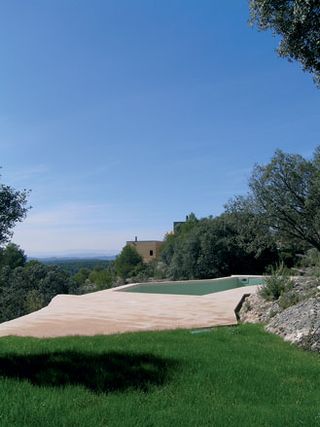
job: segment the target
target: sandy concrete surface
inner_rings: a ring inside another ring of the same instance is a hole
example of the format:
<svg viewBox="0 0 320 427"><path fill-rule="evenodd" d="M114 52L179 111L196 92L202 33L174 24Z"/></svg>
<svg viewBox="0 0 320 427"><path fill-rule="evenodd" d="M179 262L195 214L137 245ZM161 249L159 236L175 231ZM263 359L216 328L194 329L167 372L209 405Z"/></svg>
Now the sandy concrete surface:
<svg viewBox="0 0 320 427"><path fill-rule="evenodd" d="M80 296L66 295L57 295L47 307L22 317L0 324L0 336L14 335L19 336L46 337L55 337L71 335L86 335L109 334L128 332L185 328L201 328L222 325L232 325L237 323L234 310L244 294L256 292L258 286L248 286L202 296L176 295L119 292L115 289L111 289Z"/></svg>

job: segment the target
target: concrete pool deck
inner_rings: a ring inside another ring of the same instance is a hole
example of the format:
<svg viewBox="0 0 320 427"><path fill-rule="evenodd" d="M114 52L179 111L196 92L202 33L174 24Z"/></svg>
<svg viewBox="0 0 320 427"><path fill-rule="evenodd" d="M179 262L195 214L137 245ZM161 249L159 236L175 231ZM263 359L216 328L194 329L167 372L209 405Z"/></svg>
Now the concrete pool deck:
<svg viewBox="0 0 320 427"><path fill-rule="evenodd" d="M234 289L201 296L156 294L118 292L116 288L79 296L71 295L57 295L47 307L22 317L0 324L0 337L12 335L44 338L65 336L84 335L90 336L100 334L104 335L128 332L177 329L189 329L231 325L238 324L234 311L244 294L253 293L257 291L258 286L245 286Z"/></svg>

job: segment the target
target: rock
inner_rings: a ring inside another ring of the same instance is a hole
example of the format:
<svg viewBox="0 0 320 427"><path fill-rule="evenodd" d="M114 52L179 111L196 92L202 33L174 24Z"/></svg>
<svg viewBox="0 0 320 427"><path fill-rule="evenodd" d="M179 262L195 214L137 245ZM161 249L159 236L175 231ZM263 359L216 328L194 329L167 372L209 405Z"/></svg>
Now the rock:
<svg viewBox="0 0 320 427"><path fill-rule="evenodd" d="M317 287L319 284L319 280L313 277L310 277L306 276L304 277L294 277L292 278L293 290L298 293L301 299L309 297L315 295L313 294L317 291Z"/></svg>
<svg viewBox="0 0 320 427"><path fill-rule="evenodd" d="M283 337L285 340L310 350L320 352L320 303L319 280L313 277L304 276L292 278L292 287L283 294L278 301L267 301L258 293L250 295L243 304L239 312L240 321L244 323L265 323L267 331L274 333ZM290 307L284 308L290 304Z"/></svg>
<svg viewBox="0 0 320 427"><path fill-rule="evenodd" d="M249 296L244 302L239 312L240 321L244 323L266 323L271 318L275 315L280 312L281 308L277 302L264 300L258 293L254 293Z"/></svg>
<svg viewBox="0 0 320 427"><path fill-rule="evenodd" d="M270 332L275 333L281 336L286 340L311 350L316 351L320 351L320 299L317 297L312 297L282 311L272 318L268 323L266 330Z"/></svg>

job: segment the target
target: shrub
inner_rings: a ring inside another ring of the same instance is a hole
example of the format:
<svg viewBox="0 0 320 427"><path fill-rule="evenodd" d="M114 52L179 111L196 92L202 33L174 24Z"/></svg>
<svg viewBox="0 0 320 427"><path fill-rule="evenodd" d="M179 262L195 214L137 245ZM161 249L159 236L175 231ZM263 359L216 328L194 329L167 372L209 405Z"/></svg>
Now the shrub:
<svg viewBox="0 0 320 427"><path fill-rule="evenodd" d="M279 306L283 309L285 309L294 305L298 303L300 299L299 300L299 295L292 289L287 292L282 293L278 300Z"/></svg>
<svg viewBox="0 0 320 427"><path fill-rule="evenodd" d="M135 273L134 270L139 266L143 266L143 260L141 256L137 252L136 248L129 245L126 245L121 252L117 257L114 264L115 266L115 270L117 275L124 279Z"/></svg>
<svg viewBox="0 0 320 427"><path fill-rule="evenodd" d="M301 266L304 267L320 267L320 253L317 249L313 248L311 249L309 249L303 257L301 261Z"/></svg>
<svg viewBox="0 0 320 427"><path fill-rule="evenodd" d="M90 282L96 285L96 290L101 290L111 288L115 278L111 270L109 269L93 269L95 270L91 271L88 278Z"/></svg>
<svg viewBox="0 0 320 427"><path fill-rule="evenodd" d="M45 305L44 302L43 295L36 289L32 289L27 293L26 298L25 305L25 309L26 313L30 313L39 310Z"/></svg>
<svg viewBox="0 0 320 427"><path fill-rule="evenodd" d="M271 267L270 275L265 276L265 285L260 288L260 294L264 299L268 300L272 300L274 301L279 299L282 294L287 291L291 290L293 286L290 276L290 272L285 265L282 263L275 267Z"/></svg>
<svg viewBox="0 0 320 427"><path fill-rule="evenodd" d="M317 249L313 248L314 249L310 249L303 255L301 260L299 264L299 267L301 267L306 275L311 276L318 280L319 282L320 278L320 253Z"/></svg>

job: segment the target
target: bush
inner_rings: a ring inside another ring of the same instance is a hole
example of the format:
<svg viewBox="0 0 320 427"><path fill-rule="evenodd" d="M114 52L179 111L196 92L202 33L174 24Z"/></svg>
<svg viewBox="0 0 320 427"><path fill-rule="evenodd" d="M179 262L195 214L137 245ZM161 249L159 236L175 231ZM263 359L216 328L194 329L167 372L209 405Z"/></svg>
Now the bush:
<svg viewBox="0 0 320 427"><path fill-rule="evenodd" d="M270 274L267 276L265 276L265 285L260 288L260 294L264 299L269 300L273 300L273 301L277 300L287 291L292 290L293 286L292 281L290 277L290 272L283 263L275 267L271 267Z"/></svg>
<svg viewBox="0 0 320 427"><path fill-rule="evenodd" d="M102 290L106 289L111 288L115 278L110 269L105 269L97 270L99 269L95 269L89 273L89 282L90 282L96 285L96 289L98 290Z"/></svg>
<svg viewBox="0 0 320 427"><path fill-rule="evenodd" d="M114 264L116 274L124 280L134 274L135 270L136 269L143 265L143 260L141 256L137 252L136 248L129 245L126 245L121 252L117 257Z"/></svg>
<svg viewBox="0 0 320 427"><path fill-rule="evenodd" d="M48 266L37 261L29 261L23 266L12 268L8 264L0 269L0 322L10 320L14 318L19 317L41 308L46 305L58 294L67 294L73 285L70 275L56 266Z"/></svg>
<svg viewBox="0 0 320 427"><path fill-rule="evenodd" d="M27 314L41 309L45 304L44 303L44 299L41 293L36 289L32 289L27 293L24 307Z"/></svg>
<svg viewBox="0 0 320 427"><path fill-rule="evenodd" d="M315 278L319 281L320 279L320 252L316 249L312 249L308 250L305 255L302 259L300 265L305 271L308 276L311 276Z"/></svg>
<svg viewBox="0 0 320 427"><path fill-rule="evenodd" d="M301 261L301 266L304 267L320 267L320 253L317 249L313 248L311 249L309 249L303 257Z"/></svg>
<svg viewBox="0 0 320 427"><path fill-rule="evenodd" d="M293 289L292 289L287 292L282 293L278 301L279 305L282 309L285 309L292 306L296 304L300 301L299 296Z"/></svg>

